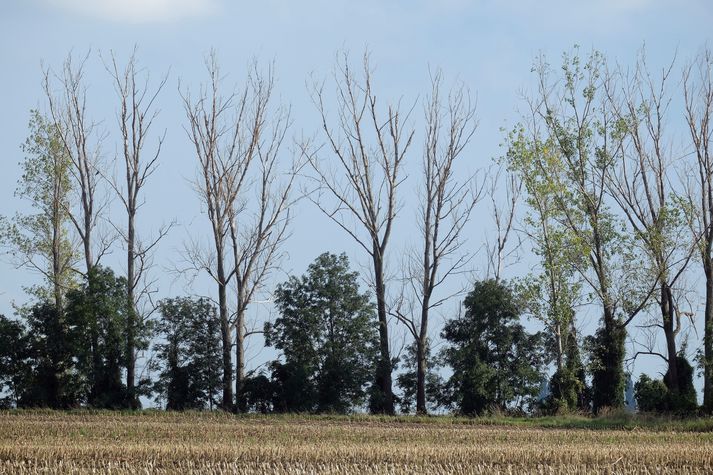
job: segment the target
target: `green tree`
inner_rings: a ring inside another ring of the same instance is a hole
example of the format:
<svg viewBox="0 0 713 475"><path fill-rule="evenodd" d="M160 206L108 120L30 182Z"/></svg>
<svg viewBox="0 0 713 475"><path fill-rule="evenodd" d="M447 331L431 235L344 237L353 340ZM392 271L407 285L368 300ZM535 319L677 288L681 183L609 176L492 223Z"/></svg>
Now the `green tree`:
<svg viewBox="0 0 713 475"><path fill-rule="evenodd" d="M533 68L538 86L536 97L529 100L530 110L524 121L518 147L509 150L519 155L518 160L530 162L529 168L535 170L540 177L546 177L547 191L556 208L557 219L566 232L571 265L588 287L595 303L600 306L602 314L601 326L593 342L600 346L594 350L593 381L593 406L595 411L607 406L618 407L623 405L624 379L623 362L626 327L647 304L655 288L642 280L640 263L628 236L620 232L622 221L611 211L610 177L614 170L616 154L620 151L624 133L605 93L607 84L603 76L606 66L604 57L595 51L582 61L575 48L574 54L564 54L560 70L554 71L544 58L540 57Z"/></svg>
<svg viewBox="0 0 713 475"><path fill-rule="evenodd" d="M290 391L282 391L286 399L284 408L291 410L297 409L314 411L343 413L364 402L367 384L371 377L377 355L378 343L374 306L370 303L368 294L359 292L358 273L350 271L347 256L326 253L321 255L310 265L306 274L301 277L292 276L288 281L279 285L276 291L276 303L280 314L273 324L266 326L267 345L283 351L284 363L277 362L273 364L275 378Z"/></svg>
<svg viewBox="0 0 713 475"><path fill-rule="evenodd" d="M19 405L20 400L30 381L31 374L29 337L26 327L18 320L12 320L0 314L0 396L0 408L8 408Z"/></svg>
<svg viewBox="0 0 713 475"><path fill-rule="evenodd" d="M401 358L404 365L404 371L399 374L397 378L397 383L402 391L402 395L400 399L401 412L406 413L410 413L415 407L417 413L419 412L417 408L418 379L417 350L417 343L415 342L407 347L406 354ZM443 399L442 394L443 381L437 370L437 367L433 365L434 360L431 356L430 345L428 341L424 350L426 359L431 362L424 377L425 382L424 386L426 406L428 410L433 411L439 408Z"/></svg>
<svg viewBox="0 0 713 475"><path fill-rule="evenodd" d="M68 232L70 218L68 210L71 190L70 173L71 162L64 150L59 133L54 124L37 110L32 110L29 123L29 136L21 147L26 157L21 164L22 174L14 194L30 203L32 211L26 214L17 214L14 219L0 230L0 239L10 245L12 255L17 265L38 272L43 278L43 284L30 289L30 293L42 300L52 300L55 308L62 314L66 291L75 286L73 266L76 261L76 251Z"/></svg>
<svg viewBox="0 0 713 475"><path fill-rule="evenodd" d="M67 324L71 351L76 359L76 367L84 384L84 398L91 407L112 408L128 407L129 403L126 396L126 388L122 380L122 374L126 367L124 333L127 314L126 289L126 278L116 277L110 269L98 266L91 269L81 287L68 293L67 298Z"/></svg>
<svg viewBox="0 0 713 475"><path fill-rule="evenodd" d="M514 294L512 289L505 284L494 280L483 280L475 283L473 289L464 300L465 314L446 323L442 336L449 344L442 352L443 360L452 368L453 373L446 385L445 402L465 415L479 415L492 408L498 408L502 410L523 409L531 404L538 391L542 378L542 334L528 334L520 322L523 307Z"/></svg>
<svg viewBox="0 0 713 475"><path fill-rule="evenodd" d="M160 363L160 371L159 378L154 387L157 391L160 399L166 401L166 408L170 410L201 409L206 408L212 409L219 403L222 384L222 351L220 325L215 308L207 298L192 299L185 297L162 300L159 306L160 312L160 319L157 326L157 334L161 342L157 346L157 356Z"/></svg>

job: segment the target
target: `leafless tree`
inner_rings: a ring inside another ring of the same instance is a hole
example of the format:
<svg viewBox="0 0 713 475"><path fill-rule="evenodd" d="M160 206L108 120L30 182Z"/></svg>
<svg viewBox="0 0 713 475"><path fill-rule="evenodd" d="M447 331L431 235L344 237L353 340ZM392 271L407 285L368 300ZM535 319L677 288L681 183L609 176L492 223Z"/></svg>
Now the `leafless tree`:
<svg viewBox="0 0 713 475"><path fill-rule="evenodd" d="M244 95L237 125L239 129L236 144L237 165L228 177L228 188L236 198L229 212L230 241L232 246L235 282L237 299L234 322L236 333L236 410L244 409L241 399L242 387L245 376L245 338L254 332L246 327L246 313L249 305L255 301L256 294L264 285L271 272L280 261L282 245L289 236L290 206L293 202L292 188L301 166L295 162L288 171L281 170L279 160L286 133L290 125L290 110L281 106L272 108L274 81L272 69L263 75L254 63L248 78L249 94Z"/></svg>
<svg viewBox="0 0 713 475"><path fill-rule="evenodd" d="M87 108L87 88L84 78L84 69L89 53L76 64L71 52L62 65L61 72L55 74L49 68L44 70L43 86L49 106L49 114L64 148L71 161L70 173L74 183L72 187L78 195L79 209L69 209L69 217L81 240L87 274L99 262L110 246L112 240L107 236L95 235L95 231L108 202L101 196L97 187L102 163L101 144L105 136L100 133L97 124L88 117ZM55 80L58 85L57 91L53 87Z"/></svg>
<svg viewBox="0 0 713 475"><path fill-rule="evenodd" d="M704 406L708 412L713 412L713 155L711 151L710 141L713 133L713 53L706 47L691 64L684 68L683 77L683 90L685 102L685 116L690 134L693 154L695 158L692 173L687 174L686 193L689 210L687 214L694 239L699 239L697 248L703 267L705 278L705 290L703 360L704 372Z"/></svg>
<svg viewBox="0 0 713 475"><path fill-rule="evenodd" d="M500 281L508 260L513 259L517 260L517 255L521 242L517 234L513 235L517 210L522 192L522 183L517 175L506 170L499 164L488 176L488 192L490 199L490 208L496 232L494 243L488 235L486 241L488 276L492 276L496 281ZM511 238L517 239L517 243L510 250ZM499 199L502 195L504 200ZM500 190L504 187L504 192Z"/></svg>
<svg viewBox="0 0 713 475"><path fill-rule="evenodd" d="M231 356L232 335L228 302L228 287L231 276L228 241L231 218L236 197L234 193L236 169L241 166L240 159L236 152L240 128L238 118L246 105L246 92L240 97L234 90L223 96L221 72L215 53L211 52L205 61L209 79L208 85L203 85L195 96L187 89L181 93L188 122L187 133L194 146L199 165L198 177L194 180L194 187L206 208L212 231L212 247L209 251L194 241L185 249L187 261L197 270L205 271L217 283L219 315L221 325L223 384L223 410L231 410L233 402L233 370Z"/></svg>
<svg viewBox="0 0 713 475"><path fill-rule="evenodd" d="M218 285L218 302L223 344L223 409L240 409L239 399L244 378L245 356L245 337L252 333L246 329L246 311L281 258L281 247L288 236L289 208L293 201L291 190L300 167L296 165L285 171L280 168L279 158L290 121L290 110L282 106L273 107L274 79L272 67L265 74L260 71L256 62L251 65L244 88L240 91L234 90L225 96L221 93L222 79L215 53L211 53L206 62L210 81L195 98L187 91L182 94L189 122L188 132L199 160L199 176L193 185L206 206L213 236L213 248L208 252L195 243L186 249L188 259L196 269L206 271ZM231 351L233 326L236 330L236 388L234 401ZM228 295L230 282L235 277L236 307L234 314L229 311Z"/></svg>
<svg viewBox="0 0 713 475"><path fill-rule="evenodd" d="M452 89L445 101L442 97L442 77L439 71L432 77L430 94L425 109L425 139L422 165L420 203L418 222L421 234L421 250L413 255L407 268L406 283L417 302L412 312L397 308L394 314L400 322L404 324L414 339L416 350L417 375L416 410L418 414L426 414L426 379L427 369L429 317L431 310L443 304L451 295L438 297L433 292L450 277L462 272L473 255L463 249L464 241L463 232L476 204L480 199L483 187L475 176L459 179L458 164L477 127L474 105L471 101L469 91L463 86Z"/></svg>
<svg viewBox="0 0 713 475"><path fill-rule="evenodd" d="M622 148L617 165L611 168L608 183L612 194L626 218L649 266L651 277L656 283L661 322L666 341L666 359L668 369L665 380L669 389L675 392L679 391L677 337L681 328L675 286L689 264L694 251L696 239L687 239L685 226L679 212L680 208L675 199L676 162L667 140L666 129L666 119L671 100L668 84L674 63L663 69L659 78L654 78L647 68L643 51L637 61L637 67L631 75L619 71L621 92L607 91L616 117L625 129L626 146Z"/></svg>
<svg viewBox="0 0 713 475"><path fill-rule="evenodd" d="M140 70L136 60L136 47L124 67L120 67L113 52L109 61L105 66L111 77L119 101L118 124L122 145L121 145L125 183L122 188L113 177L110 181L120 200L127 214L127 226L125 231L115 226L125 244L127 253L127 301L128 309L126 334L127 376L126 380L129 403L132 408L139 408L135 384L136 340L141 318L138 301L151 289L141 286L147 269L151 264L151 252L168 231L169 226L160 229L157 236L149 242L142 242L136 233L136 215L144 203L141 193L146 182L156 169L165 133L159 136L152 151L143 153L158 111L155 106L155 101L167 81L167 76L163 77L154 88L149 85L149 75Z"/></svg>
<svg viewBox="0 0 713 475"><path fill-rule="evenodd" d="M404 179L402 165L413 138L413 130L404 125L410 114L401 112L399 103L389 104L382 110L372 83L373 72L370 65L368 53L364 54L360 73L351 69L348 54L344 53L337 63L334 78L336 93L336 118L329 118L323 82L312 86L312 98L321 116L322 128L327 144L327 151L309 149L308 144L303 146L303 150L316 176L318 188L310 197L320 210L356 241L370 257L373 265L373 281L377 302L380 342L380 359L376 372L376 384L381 394L372 400L371 409L376 412L393 413L392 366L389 345L388 313L386 300L387 286L385 275L386 253L399 207L397 192ZM329 155L329 160L319 160L318 155Z"/></svg>

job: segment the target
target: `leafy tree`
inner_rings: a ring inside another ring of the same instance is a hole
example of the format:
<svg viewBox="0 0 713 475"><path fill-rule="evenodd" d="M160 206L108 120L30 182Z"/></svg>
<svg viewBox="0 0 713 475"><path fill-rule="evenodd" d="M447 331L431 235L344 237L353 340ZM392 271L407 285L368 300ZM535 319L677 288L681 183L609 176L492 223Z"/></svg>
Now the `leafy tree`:
<svg viewBox="0 0 713 475"><path fill-rule="evenodd" d="M418 379L417 368L417 351L415 342L407 347L406 353L402 358L405 370L397 378L397 383L403 393L400 400L401 412L409 413L414 409L417 396ZM425 375L425 395L428 409L432 411L438 409L443 398L442 393L443 380L437 371L437 367L431 365ZM430 350L430 344L427 344L426 351L426 356L427 360L433 362Z"/></svg>
<svg viewBox="0 0 713 475"><path fill-rule="evenodd" d="M37 110L32 110L29 124L29 135L21 149L27 157L20 163L22 174L14 194L30 203L32 211L26 214L17 214L14 219L0 230L0 240L10 245L13 258L18 266L38 272L43 278L43 284L30 289L30 293L41 300L51 300L61 314L63 310L65 293L76 284L72 267L76 260L76 249L69 236L68 229L70 219L68 210L71 190L70 169L71 163L63 147L60 135L55 125Z"/></svg>
<svg viewBox="0 0 713 475"><path fill-rule="evenodd" d="M542 334L528 334L519 320L523 312L523 307L507 284L493 280L475 282L473 289L464 300L465 314L447 322L441 336L449 343L442 353L443 360L452 368L453 373L446 385L445 402L465 415L479 415L494 407L504 410L515 408L522 409L529 405L537 394L542 377Z"/></svg>
<svg viewBox="0 0 713 475"><path fill-rule="evenodd" d="M31 375L29 338L26 327L19 321L10 319L0 314L0 397L0 408L6 408L17 406L30 380Z"/></svg>
<svg viewBox="0 0 713 475"><path fill-rule="evenodd" d="M81 380L74 367L72 343L67 332L67 327L61 315L51 303L40 302L22 311L27 321L29 340L28 344L31 369L25 388L18 401L18 407L47 407L57 409L73 408L81 403Z"/></svg>
<svg viewBox="0 0 713 475"><path fill-rule="evenodd" d="M653 380L645 374L641 375L634 388L638 409L644 412L672 412L683 413L690 412L696 409L697 405L696 392L693 383L693 368L684 356L679 355L677 364L678 368L678 390L672 390L665 381L670 375L665 375L663 380Z"/></svg>
<svg viewBox="0 0 713 475"><path fill-rule="evenodd" d="M68 333L77 369L84 383L84 393L86 401L91 407L112 408L127 407L126 389L122 379L122 373L126 367L124 336L125 322L127 314L126 289L126 279L122 277L117 278L110 269L97 266L90 270L81 288L67 293L67 317Z"/></svg>
<svg viewBox="0 0 713 475"><path fill-rule="evenodd" d="M157 333L162 342L157 345L157 355L161 365L159 378L155 385L161 399L166 400L166 409L173 410L213 408L218 402L222 384L221 358L222 352L220 325L215 308L207 298L193 299L184 297L163 300L160 304L160 319L157 326Z"/></svg>
<svg viewBox="0 0 713 475"><path fill-rule="evenodd" d="M283 352L284 362L273 362L273 378L281 388L278 392L278 409L344 413L365 401L365 388L371 376L378 348L374 307L369 301L369 294L359 292L358 273L350 271L347 256L326 253L319 256L309 267L307 273L300 278L293 276L286 282L279 285L276 291L276 302L280 315L272 325L266 325L266 345L275 347Z"/></svg>

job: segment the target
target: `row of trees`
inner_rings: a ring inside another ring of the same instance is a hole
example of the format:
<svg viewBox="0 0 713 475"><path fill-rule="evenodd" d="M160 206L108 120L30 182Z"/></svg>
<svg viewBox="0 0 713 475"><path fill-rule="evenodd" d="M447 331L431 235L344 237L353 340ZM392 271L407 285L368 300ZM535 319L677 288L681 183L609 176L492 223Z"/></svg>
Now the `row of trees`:
<svg viewBox="0 0 713 475"><path fill-rule="evenodd" d="M547 366L554 366L549 403L552 410L615 407L623 405L627 332L633 321L641 330L631 335L631 361L648 354L663 358L668 369L662 381L640 380L639 394L650 394L658 383L667 390L657 409L676 410L695 406L691 366L685 356L686 317L693 322L694 308L687 303L695 289L684 282L700 260L705 278L704 337L699 359L704 375L704 407L713 406L713 209L711 160L708 145L713 107L712 56L707 50L682 69L681 94L671 86L674 65L652 74L642 52L633 69L613 67L596 51L583 59L575 49L555 72L542 57L535 62L536 91L525 100L529 110L507 136L507 152L487 176L464 174L462 163L477 127L475 108L464 84L445 90L440 72L432 76L421 119L398 101L385 103L376 93L368 54L356 70L346 54L338 57L332 81L312 82L309 92L320 119L322 139L302 140L291 155L284 145L292 122L290 109L275 99L273 69L251 64L242 88L227 88L215 54L206 57L207 82L196 89L179 86L198 172L193 184L211 228L210 241L190 240L177 271L208 275L217 286L214 300L178 298L153 305L152 254L172 224L157 229L152 238L140 239L136 224L145 186L158 166L164 135L153 130L157 100L168 79L152 81L133 54L123 68L113 55L103 61L116 93L120 174L110 175L101 145L107 138L88 116L84 65L70 56L59 71L43 71L47 112L33 111L17 195L29 200L35 212L3 221L3 236L18 264L42 273L45 284L29 290L38 303L19 310L20 321L3 319L3 332L9 343L0 373L10 383L15 404L62 406L81 404L137 408L140 394L159 393L169 408L219 407L225 410L285 410L344 411L367 402L371 412L394 414L397 402L392 381L396 365L391 332L396 321L411 339L399 379L404 407L426 414L429 401L477 414L494 404L504 409L528 406ZM265 328L251 328L247 313L280 264L290 227L290 209L298 198L307 198L354 241L371 263L368 281L376 302L373 309L343 257L321 255L302 279L293 278L273 292L280 316ZM465 313L447 323L440 336L451 345L431 356L432 312L462 292L447 293L455 277L468 271L474 255L465 244L465 230L476 204L489 193L496 237L487 241L489 280L477 282L464 301ZM395 280L387 275L393 229L404 204L417 206L418 243L405 252ZM284 355L264 375L246 374L245 340L257 332ZM506 283L502 277L523 242L531 244L536 261L531 273ZM126 277L116 278L100 261L118 239L126 253ZM57 384L43 400L20 388L42 369ZM421 156L414 202L405 200L406 167L415 153ZM594 335L584 338L576 316L584 309L601 312L601 323ZM146 369L161 374L155 383L137 375L138 354L149 349ZM125 213L124 224L108 214L110 195L117 197ZM528 334L519 319L534 316L544 326L542 333ZM435 368L447 364L454 376L442 383ZM665 352L657 351L655 334L664 334ZM305 192L296 194L295 183L304 176ZM671 113L681 101L683 114ZM79 391L68 396L61 387Z"/></svg>

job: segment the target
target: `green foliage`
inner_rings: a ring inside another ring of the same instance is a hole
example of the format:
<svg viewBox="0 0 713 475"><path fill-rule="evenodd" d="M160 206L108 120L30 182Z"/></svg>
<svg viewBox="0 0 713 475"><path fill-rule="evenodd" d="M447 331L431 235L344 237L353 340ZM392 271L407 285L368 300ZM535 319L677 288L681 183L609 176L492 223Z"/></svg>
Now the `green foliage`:
<svg viewBox="0 0 713 475"><path fill-rule="evenodd" d="M406 352L402 357L405 371L399 374L397 378L397 383L403 393L400 402L400 408L402 413L410 413L415 409L416 405L417 379L417 365L416 342L414 342L406 348ZM435 366L433 364L435 359L431 357L430 347L430 343L426 350L426 359L428 363L426 374L426 400L430 411L434 411L439 408L443 399L443 381Z"/></svg>
<svg viewBox="0 0 713 475"><path fill-rule="evenodd" d="M532 403L542 379L542 335L538 333L533 335L527 333L519 320L524 309L509 286L493 280L477 281L464 302L465 314L447 322L441 336L450 344L442 352L443 360L453 369L453 374L446 384L445 402L465 415L481 415L493 407L502 410L523 409Z"/></svg>
<svg viewBox="0 0 713 475"><path fill-rule="evenodd" d="M635 397L639 411L648 412L665 413L669 412L681 414L690 413L696 410L697 406L696 392L693 383L693 368L684 356L678 355L677 361L679 376L678 380L679 392L675 392L669 389L665 382L666 378L653 380L645 374L641 375L635 386Z"/></svg>
<svg viewBox="0 0 713 475"><path fill-rule="evenodd" d="M31 375L31 367L29 363L30 356L29 337L27 330L20 321L10 319L0 314L0 408L9 408L18 405L20 398L25 391Z"/></svg>
<svg viewBox="0 0 713 475"><path fill-rule="evenodd" d="M592 377L592 399L593 409L595 414L604 408L615 408L624 406L625 375L623 365L625 354L625 345L626 331L617 320L610 327L604 326L599 328L594 335L588 338L586 343L590 356L589 366Z"/></svg>
<svg viewBox="0 0 713 475"><path fill-rule="evenodd" d="M369 300L369 295L359 291L358 274L350 271L347 256L326 253L321 255L310 265L306 274L299 278L293 276L286 282L279 285L275 293L277 307L280 313L273 325L265 325L266 344L281 350L284 356L284 363L277 361L272 364L273 381L278 385L275 409L283 411L311 411L344 413L363 403L366 395L365 387L371 378L378 348L374 307Z"/></svg>
<svg viewBox="0 0 713 475"><path fill-rule="evenodd" d="M126 359L123 335L128 310L126 297L127 293L126 278L116 276L109 268L95 267L89 271L81 288L71 291L67 295L66 320L70 342L76 362L76 367L81 378L85 400L90 406L100 408L123 408L128 404L126 389L122 381L122 372L126 365Z"/></svg>
<svg viewBox="0 0 713 475"><path fill-rule="evenodd" d="M66 153L59 133L51 122L37 111L32 110L29 124L30 134L21 148L27 157L21 163L22 175L18 183L15 194L29 202L34 213L16 215L12 222L0 229L0 240L10 245L14 258L18 264L38 272L44 277L45 285L30 289L31 293L40 300L53 300L55 291L63 293L76 285L71 267L76 260L76 252L68 231L71 187L70 160Z"/></svg>
<svg viewBox="0 0 713 475"><path fill-rule="evenodd" d="M156 347L160 370L159 377L154 386L160 400L166 401L166 410L178 410L212 408L218 403L222 388L222 358L220 325L215 308L207 298L174 298L161 301L159 305L160 317L157 327L157 335L161 341Z"/></svg>
<svg viewBox="0 0 713 475"><path fill-rule="evenodd" d="M72 342L62 315L51 303L40 302L23 311L28 328L31 369L18 402L18 407L45 407L57 409L64 409L78 406L81 402L81 380L74 367Z"/></svg>

